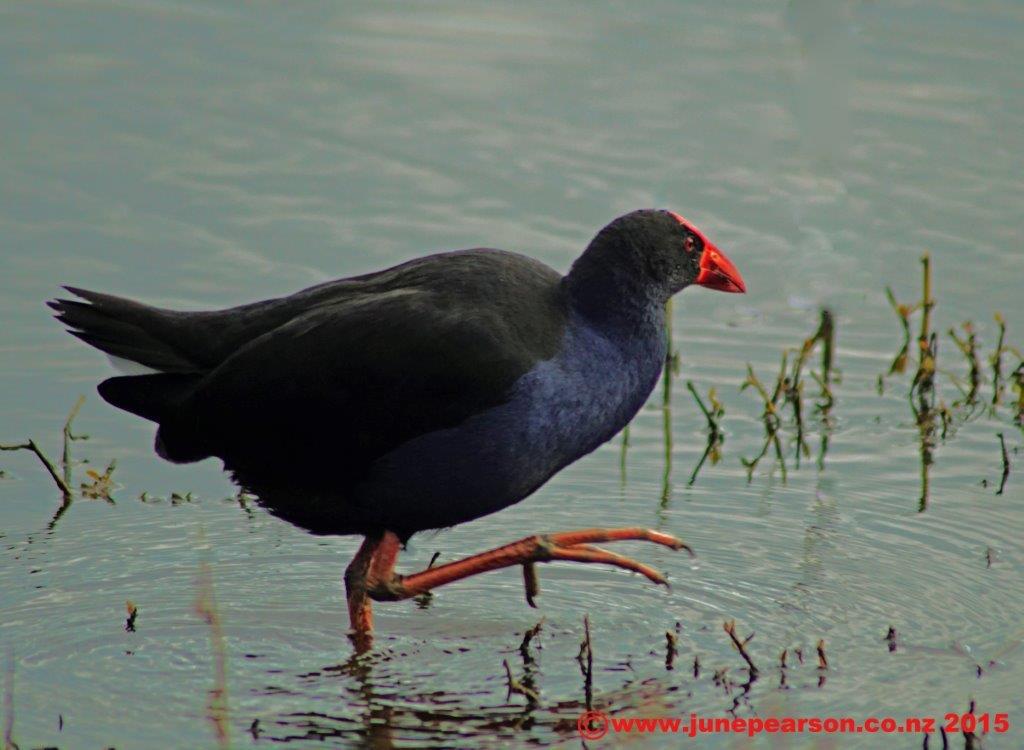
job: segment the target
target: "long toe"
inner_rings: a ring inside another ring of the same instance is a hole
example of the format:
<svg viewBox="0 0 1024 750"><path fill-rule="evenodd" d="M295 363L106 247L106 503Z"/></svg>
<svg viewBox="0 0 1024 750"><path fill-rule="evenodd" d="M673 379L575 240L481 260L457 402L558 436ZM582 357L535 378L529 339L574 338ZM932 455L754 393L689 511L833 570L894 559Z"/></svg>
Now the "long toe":
<svg viewBox="0 0 1024 750"><path fill-rule="evenodd" d="M570 547L556 546L551 553L552 559L584 563L603 563L642 574L656 584L668 586L668 581L660 572L651 567L630 558L605 550L587 545L575 545Z"/></svg>
<svg viewBox="0 0 1024 750"><path fill-rule="evenodd" d="M548 535L548 539L555 544L565 547L589 543L605 543L617 541L647 541L667 547L674 550L686 550L692 557L694 554L692 548L684 542L673 536L665 533L640 527L602 529L596 528L564 532Z"/></svg>

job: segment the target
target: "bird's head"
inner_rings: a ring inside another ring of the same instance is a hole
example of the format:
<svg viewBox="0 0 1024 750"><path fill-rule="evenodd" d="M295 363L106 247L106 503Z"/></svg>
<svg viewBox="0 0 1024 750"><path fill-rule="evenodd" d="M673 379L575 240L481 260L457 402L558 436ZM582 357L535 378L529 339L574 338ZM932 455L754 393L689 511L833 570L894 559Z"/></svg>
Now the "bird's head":
<svg viewBox="0 0 1024 750"><path fill-rule="evenodd" d="M642 209L618 217L599 232L573 267L570 276L604 295L608 301L645 297L657 302L663 302L686 287L694 285L731 293L744 293L746 289L742 276L727 256L712 243L698 228L678 214L667 210Z"/></svg>

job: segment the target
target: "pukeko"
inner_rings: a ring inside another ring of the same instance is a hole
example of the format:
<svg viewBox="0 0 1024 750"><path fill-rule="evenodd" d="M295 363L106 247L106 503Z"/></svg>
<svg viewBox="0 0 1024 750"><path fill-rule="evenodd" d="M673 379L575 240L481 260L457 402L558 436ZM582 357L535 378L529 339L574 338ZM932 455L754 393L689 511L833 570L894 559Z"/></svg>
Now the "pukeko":
<svg viewBox="0 0 1024 750"><path fill-rule="evenodd" d="M140 364L150 372L107 379L97 389L107 403L159 424L154 448L161 457L180 464L213 456L272 513L315 534L357 534L366 537L345 573L351 627L366 639L372 629L371 600L401 600L484 571L522 564L530 600L534 563L558 560L612 564L664 584L665 578L645 564L589 545L595 542L646 540L678 550L686 546L670 535L644 529L594 529L530 537L496 549L410 575L393 572L400 547L417 531L448 527L498 511L529 496L557 472L615 436L641 408L657 381L666 355L665 304L691 283L726 292L745 292L743 279L728 258L693 225L669 210L638 210L615 219L598 233L564 276L530 257L490 248L432 254L377 272L324 283L287 296L216 311L186 312L161 309L107 294L64 287L82 301L63 299L48 302L72 334L113 357Z"/></svg>

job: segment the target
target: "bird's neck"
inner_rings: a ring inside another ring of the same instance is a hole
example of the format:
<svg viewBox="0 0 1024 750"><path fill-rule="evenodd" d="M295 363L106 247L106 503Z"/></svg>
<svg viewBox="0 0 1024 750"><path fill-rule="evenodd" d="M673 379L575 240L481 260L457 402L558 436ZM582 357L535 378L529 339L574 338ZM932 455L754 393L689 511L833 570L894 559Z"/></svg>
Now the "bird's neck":
<svg viewBox="0 0 1024 750"><path fill-rule="evenodd" d="M593 244L577 260L563 280L563 285L572 308L599 328L611 331L619 328L634 336L639 331L654 328L660 330L664 323L664 309L669 295L659 288L653 286L637 264L623 262L622 248L609 248Z"/></svg>

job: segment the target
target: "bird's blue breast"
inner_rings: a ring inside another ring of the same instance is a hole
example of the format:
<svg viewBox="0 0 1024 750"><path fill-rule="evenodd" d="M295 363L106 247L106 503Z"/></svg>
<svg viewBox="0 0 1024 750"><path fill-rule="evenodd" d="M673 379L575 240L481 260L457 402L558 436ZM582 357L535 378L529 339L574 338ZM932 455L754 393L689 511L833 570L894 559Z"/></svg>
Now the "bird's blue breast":
<svg viewBox="0 0 1024 750"><path fill-rule="evenodd" d="M611 337L596 330L580 317L570 318L560 350L554 358L540 362L512 386L507 402L471 417L456 427L422 435L378 460L356 493L378 508L383 525L421 524L420 528L444 527L485 515L522 500L565 466L597 448L620 431L641 408L657 382L667 347L662 327L654 322L626 336Z"/></svg>

